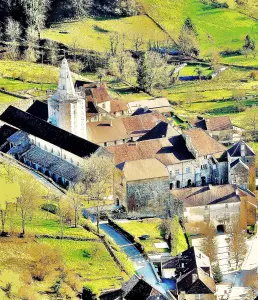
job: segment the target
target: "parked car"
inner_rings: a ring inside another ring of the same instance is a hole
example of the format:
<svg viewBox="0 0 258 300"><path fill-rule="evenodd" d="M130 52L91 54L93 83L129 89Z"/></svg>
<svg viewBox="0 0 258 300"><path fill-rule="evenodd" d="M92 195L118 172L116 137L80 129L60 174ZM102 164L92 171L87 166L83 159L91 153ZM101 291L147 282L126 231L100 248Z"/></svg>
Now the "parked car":
<svg viewBox="0 0 258 300"><path fill-rule="evenodd" d="M141 240L146 240L150 238L150 236L146 234L147 235L143 235L138 238Z"/></svg>

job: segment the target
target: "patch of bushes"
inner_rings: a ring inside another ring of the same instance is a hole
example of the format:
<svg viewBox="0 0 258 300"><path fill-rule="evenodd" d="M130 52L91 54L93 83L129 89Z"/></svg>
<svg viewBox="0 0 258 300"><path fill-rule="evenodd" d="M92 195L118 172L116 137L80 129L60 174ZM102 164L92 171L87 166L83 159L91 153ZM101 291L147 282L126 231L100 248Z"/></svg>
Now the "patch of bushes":
<svg viewBox="0 0 258 300"><path fill-rule="evenodd" d="M42 205L41 208L43 210L49 212L53 214L56 214L57 212L57 206L53 204L49 203L46 203Z"/></svg>

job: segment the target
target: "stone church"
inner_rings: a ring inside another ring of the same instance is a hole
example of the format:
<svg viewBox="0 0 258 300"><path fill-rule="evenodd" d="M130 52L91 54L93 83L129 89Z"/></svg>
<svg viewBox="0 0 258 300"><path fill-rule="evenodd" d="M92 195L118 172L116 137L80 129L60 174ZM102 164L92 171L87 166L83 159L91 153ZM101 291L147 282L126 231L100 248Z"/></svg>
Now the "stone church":
<svg viewBox="0 0 258 300"><path fill-rule="evenodd" d="M86 122L86 117L85 100L83 92L81 90L75 91L70 70L67 61L64 57L61 64L61 68L58 86L56 93L48 100L48 122L54 125L85 139L87 139Z"/></svg>
<svg viewBox="0 0 258 300"><path fill-rule="evenodd" d="M81 167L83 163L83 159L94 153L102 151L102 147L87 140L85 99L81 90L75 90L68 64L65 58L62 61L60 75L57 90L48 100L48 105L37 100L26 112L10 105L0 116L0 153L10 155L24 164L66 188L79 181L81 174Z"/></svg>

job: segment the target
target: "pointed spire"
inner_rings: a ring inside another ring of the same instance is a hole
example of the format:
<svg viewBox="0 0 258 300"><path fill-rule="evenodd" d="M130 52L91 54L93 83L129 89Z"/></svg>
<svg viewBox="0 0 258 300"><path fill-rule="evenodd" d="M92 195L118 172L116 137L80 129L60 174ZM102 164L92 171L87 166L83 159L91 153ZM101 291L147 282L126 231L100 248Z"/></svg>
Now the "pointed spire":
<svg viewBox="0 0 258 300"><path fill-rule="evenodd" d="M73 83L71 74L67 60L65 58L62 60L60 74L59 78L58 89L57 94L63 98L69 98L69 96L75 96L75 91Z"/></svg>

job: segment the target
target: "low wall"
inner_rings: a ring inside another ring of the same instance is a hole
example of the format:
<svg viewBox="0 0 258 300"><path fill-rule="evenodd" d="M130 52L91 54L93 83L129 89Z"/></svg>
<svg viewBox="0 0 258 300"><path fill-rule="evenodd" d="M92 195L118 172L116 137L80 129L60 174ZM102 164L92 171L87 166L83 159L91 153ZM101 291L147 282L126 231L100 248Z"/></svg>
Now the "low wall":
<svg viewBox="0 0 258 300"><path fill-rule="evenodd" d="M58 239L68 240L77 241L88 241L101 242L101 240L100 239L88 238L83 238L68 236L63 236L63 237L59 235L54 236L52 235L42 234L40 235L35 235L35 238L41 238Z"/></svg>
<svg viewBox="0 0 258 300"><path fill-rule="evenodd" d="M134 244L134 245L140 253L147 257L147 253L144 251L144 247L139 243L135 241L135 237L126 231L115 222L111 219L108 219L108 223L115 229L126 237L130 242Z"/></svg>

